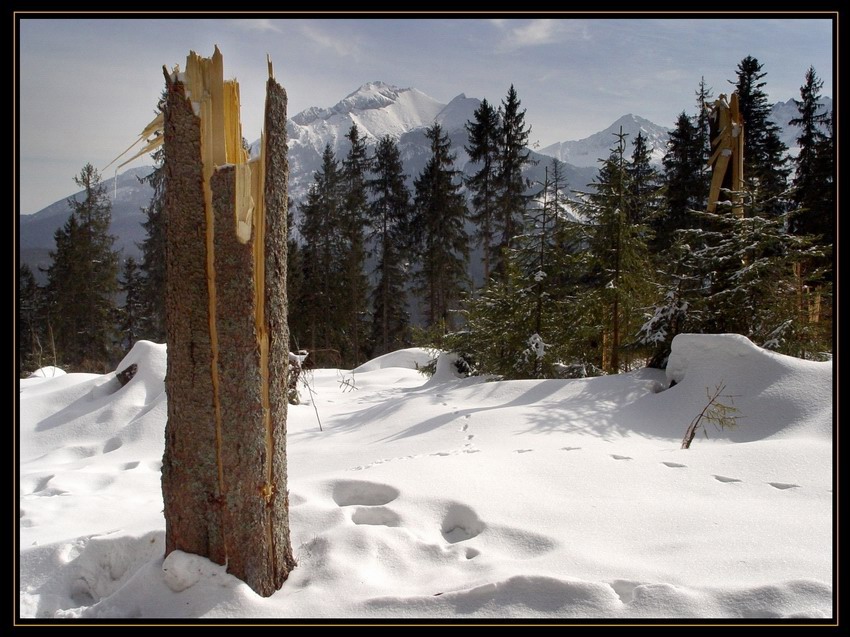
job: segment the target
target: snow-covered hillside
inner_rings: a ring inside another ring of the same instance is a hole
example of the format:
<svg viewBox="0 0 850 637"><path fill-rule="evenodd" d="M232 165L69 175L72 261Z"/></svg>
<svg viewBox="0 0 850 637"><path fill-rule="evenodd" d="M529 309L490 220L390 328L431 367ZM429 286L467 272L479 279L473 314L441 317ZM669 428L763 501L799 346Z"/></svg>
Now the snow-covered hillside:
<svg viewBox="0 0 850 637"><path fill-rule="evenodd" d="M177 551L165 558L160 472L166 415L166 346L140 341L118 367L138 364L138 374L124 387L111 375L43 373L20 382L19 609L23 618L265 620L288 623L302 619L543 620L663 618L781 622L836 618L834 587L833 365L795 359L760 349L741 336L680 335L675 338L668 373L646 369L622 375L586 379L496 382L457 377L445 358L429 380L414 369L432 356L425 350L401 350L352 370L317 370L309 376L313 393L302 387L303 404L289 408L288 459L292 542L298 564L281 590L265 600L207 559ZM687 425L706 404L706 390L722 382L740 414L737 428L700 435L686 451L679 447Z"/></svg>

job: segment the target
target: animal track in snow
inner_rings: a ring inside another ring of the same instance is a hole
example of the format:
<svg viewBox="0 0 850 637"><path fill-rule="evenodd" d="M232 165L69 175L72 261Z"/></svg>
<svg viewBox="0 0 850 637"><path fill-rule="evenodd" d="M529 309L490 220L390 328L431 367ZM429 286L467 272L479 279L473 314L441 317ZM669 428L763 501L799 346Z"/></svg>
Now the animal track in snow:
<svg viewBox="0 0 850 637"><path fill-rule="evenodd" d="M383 506L375 507L358 507L353 513L351 518L353 523L359 525L372 525L392 527L396 527L401 526L401 518L397 513Z"/></svg>
<svg viewBox="0 0 850 637"><path fill-rule="evenodd" d="M610 454L613 459L618 460L631 460L634 458L627 456L623 456L615 454Z"/></svg>
<svg viewBox="0 0 850 637"><path fill-rule="evenodd" d="M49 482L55 477L54 473L43 478L39 479L33 487L32 494L38 493L47 489Z"/></svg>
<svg viewBox="0 0 850 637"><path fill-rule="evenodd" d="M123 441L118 437L113 437L106 442L103 448L103 454L108 453L114 451L123 446Z"/></svg>
<svg viewBox="0 0 850 637"><path fill-rule="evenodd" d="M562 447L561 450L568 451L576 450L580 450L582 448L580 447L571 447L567 446L569 447Z"/></svg>
<svg viewBox="0 0 850 637"><path fill-rule="evenodd" d="M122 470L130 470L134 469L140 465L140 461L131 461L133 462L128 462L124 464L121 466Z"/></svg>
<svg viewBox="0 0 850 637"><path fill-rule="evenodd" d="M624 604L630 604L634 599L634 591L640 584L634 581L618 579L608 583Z"/></svg>
<svg viewBox="0 0 850 637"><path fill-rule="evenodd" d="M365 481L353 480L340 480L333 485L332 498L340 507L353 505L370 506L382 506L396 499L400 494L399 490L389 485Z"/></svg>
<svg viewBox="0 0 850 637"><path fill-rule="evenodd" d="M666 466L672 468L685 468L688 466L686 465L674 462L670 462L666 461L661 463L665 465Z"/></svg>
<svg viewBox="0 0 850 637"><path fill-rule="evenodd" d="M452 544L468 540L479 535L486 527L473 509L466 505L458 503L452 503L444 514L441 526L441 532L445 540Z"/></svg>
<svg viewBox="0 0 850 637"><path fill-rule="evenodd" d="M465 432L468 430L469 426L468 424L464 424L461 428L460 430L461 432Z"/></svg>
<svg viewBox="0 0 850 637"><path fill-rule="evenodd" d="M531 452L534 450L532 449L518 449L513 451L516 453L520 453L519 454Z"/></svg>
<svg viewBox="0 0 850 637"><path fill-rule="evenodd" d="M780 490L784 490L794 488L799 488L800 485L789 483L772 482L768 482L769 485L775 488Z"/></svg>
<svg viewBox="0 0 850 637"><path fill-rule="evenodd" d="M735 483L742 482L742 480L734 478L724 476L720 475L713 475L714 478L719 481L725 483Z"/></svg>

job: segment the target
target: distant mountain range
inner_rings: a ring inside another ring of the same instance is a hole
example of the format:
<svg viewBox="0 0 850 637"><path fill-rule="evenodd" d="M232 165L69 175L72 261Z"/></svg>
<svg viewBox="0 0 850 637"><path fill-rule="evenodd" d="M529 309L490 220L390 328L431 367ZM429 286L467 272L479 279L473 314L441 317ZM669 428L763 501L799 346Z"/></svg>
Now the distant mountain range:
<svg viewBox="0 0 850 637"><path fill-rule="evenodd" d="M386 134L397 139L409 183L421 172L431 152L424 130L436 120L451 139L458 169L469 175L474 169L464 149L467 139L465 124L472 119L481 100L460 94L445 105L414 88L400 88L380 82L369 82L330 108L311 107L291 117L287 123L289 139L290 193L296 204L304 198L318 168L326 144L330 144L339 160L349 151L345 136L352 124L356 124L370 147ZM609 155L614 133L622 128L632 141L640 130L648 138L654 162L660 163L666 149L668 129L630 113L620 118L604 130L583 139L553 144L530 154L535 163L526 170L526 177L533 181L543 181L546 167L554 156L565 163L565 177L570 188L582 189L593 180L600 160ZM149 204L153 189L138 179L152 171L151 166L128 169L116 177L105 179L104 184L113 199L112 233L117 237L116 246L127 255L139 256L138 244L144 239L142 208ZM20 216L19 261L28 263L36 273L50 264L48 252L54 248L54 232L63 225L70 213L66 197L33 214ZM790 147L794 146L798 129L786 123L798 114L793 100L774 104L772 116L782 128L783 141ZM824 98L824 107L832 109L832 100ZM79 197L82 193L70 193L69 197ZM256 152L257 142L251 148Z"/></svg>

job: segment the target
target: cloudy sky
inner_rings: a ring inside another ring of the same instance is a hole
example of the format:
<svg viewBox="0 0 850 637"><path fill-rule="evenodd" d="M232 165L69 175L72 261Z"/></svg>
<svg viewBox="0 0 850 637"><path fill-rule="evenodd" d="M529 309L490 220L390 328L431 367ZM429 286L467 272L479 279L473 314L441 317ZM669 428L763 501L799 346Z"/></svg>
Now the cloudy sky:
<svg viewBox="0 0 850 637"><path fill-rule="evenodd" d="M823 95L833 96L833 24L830 13L796 19L765 15L752 20L735 17L676 19L655 16L584 18L565 15L535 19L394 18L360 15L353 19L304 19L295 14L261 18L174 19L169 17L109 19L79 15L62 19L18 14L17 52L19 133L18 162L20 212L28 215L76 191L73 178L87 161L101 169L124 150L152 118L163 84L162 66L183 65L189 49L209 57L216 43L224 54L225 76L240 81L243 134L251 142L260 135L267 52L274 62L275 76L288 91L290 116L310 106L331 106L366 82L380 80L401 87L414 87L444 103L461 93L498 103L514 83L532 129L531 141L544 145L584 137L603 129L628 112L670 128L681 111L694 112L694 93L702 75L716 94L729 91L738 62L749 54L761 61L771 102L799 97L799 87L810 64L824 81ZM141 158L132 165L151 163Z"/></svg>

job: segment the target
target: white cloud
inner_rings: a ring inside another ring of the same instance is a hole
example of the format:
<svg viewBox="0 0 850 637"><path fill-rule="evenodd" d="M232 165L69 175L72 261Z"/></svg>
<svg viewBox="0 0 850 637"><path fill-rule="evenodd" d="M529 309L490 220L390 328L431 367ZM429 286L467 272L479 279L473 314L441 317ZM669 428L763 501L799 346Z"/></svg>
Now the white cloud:
<svg viewBox="0 0 850 637"><path fill-rule="evenodd" d="M253 31L271 31L280 33L281 29L277 26L268 18L256 18L254 19L240 19L234 20L234 24L243 29Z"/></svg>
<svg viewBox="0 0 850 637"><path fill-rule="evenodd" d="M299 25L302 34L320 46L334 50L339 56L356 56L361 52L356 43L346 40L339 32L332 35L314 25L307 23L303 23Z"/></svg>
<svg viewBox="0 0 850 637"><path fill-rule="evenodd" d="M562 41L567 37L577 36L581 39L586 40L590 38L585 25L580 21L564 19L536 19L520 25L507 28L510 24L506 20L490 21L505 32L505 37L500 47L503 51L509 51L521 48L539 46Z"/></svg>

